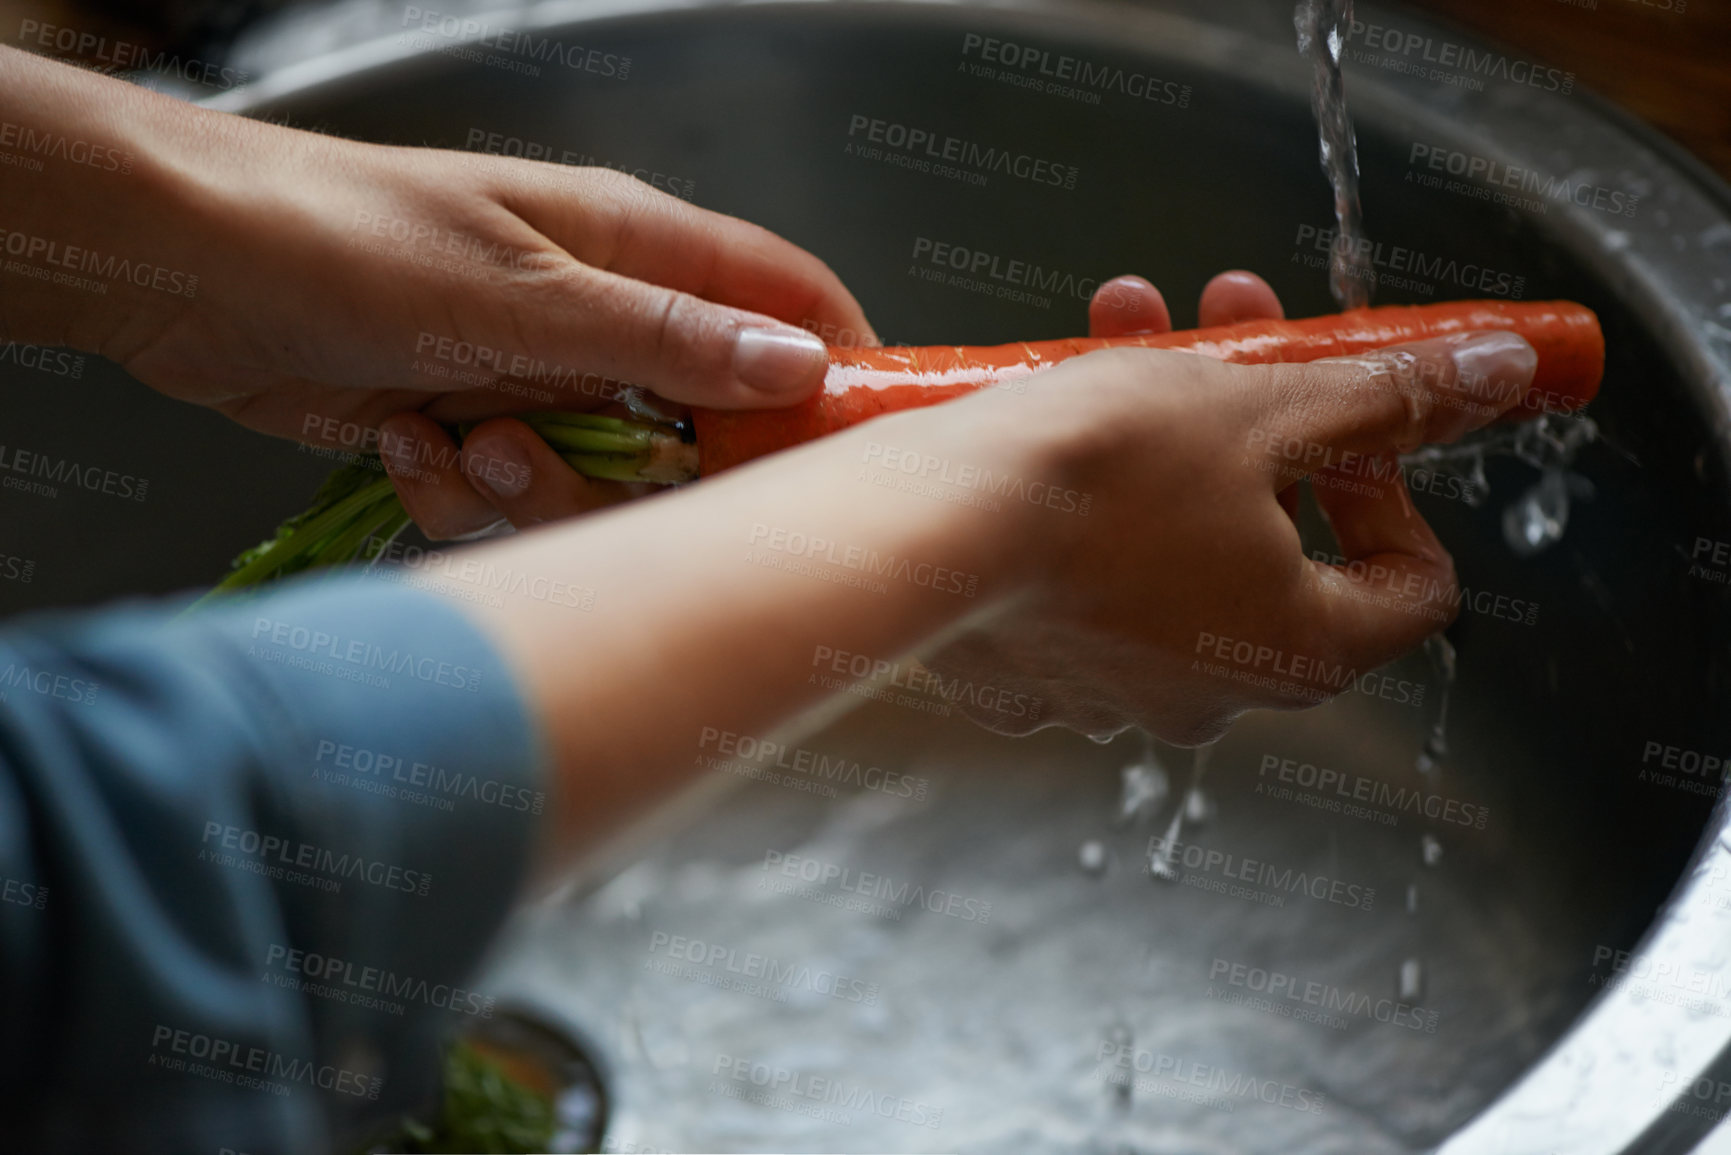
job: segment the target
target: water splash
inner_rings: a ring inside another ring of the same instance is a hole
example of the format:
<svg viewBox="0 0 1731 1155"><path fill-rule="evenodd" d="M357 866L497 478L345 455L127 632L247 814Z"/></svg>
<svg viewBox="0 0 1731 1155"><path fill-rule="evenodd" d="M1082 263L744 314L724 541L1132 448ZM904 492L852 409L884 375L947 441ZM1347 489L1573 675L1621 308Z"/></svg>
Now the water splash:
<svg viewBox="0 0 1731 1155"><path fill-rule="evenodd" d="M1320 162L1333 192L1337 229L1330 260L1330 291L1341 310L1366 307L1376 275L1369 258L1370 245L1365 237L1358 186L1359 174L1355 135L1346 103L1340 62L1352 20L1352 0L1299 0L1294 17L1298 50L1313 63L1312 109L1318 126Z"/></svg>
<svg viewBox="0 0 1731 1155"><path fill-rule="evenodd" d="M1165 881L1174 882L1179 880L1180 874L1175 864L1177 839L1183 820L1183 810L1181 806L1172 816L1164 837L1158 848L1152 851L1149 858L1149 870L1152 877Z"/></svg>
<svg viewBox="0 0 1731 1155"><path fill-rule="evenodd" d="M1118 816L1119 824L1127 823L1151 816L1158 808L1170 791L1170 780L1155 751L1153 735L1141 730L1141 749L1137 759L1123 768Z"/></svg>
<svg viewBox="0 0 1731 1155"><path fill-rule="evenodd" d="M1572 501L1592 497L1594 490L1591 482L1571 469L1582 449L1601 439L1598 428L1591 418L1548 413L1532 421L1492 427L1453 445L1425 447L1401 456L1402 467L1422 469L1439 476L1460 478L1464 501L1473 508L1482 505L1490 488L1484 472L1487 457L1510 456L1540 470L1540 479L1503 511L1503 531L1506 543L1518 557L1531 557L1560 541L1566 529Z"/></svg>
<svg viewBox="0 0 1731 1155"><path fill-rule="evenodd" d="M1210 744L1196 748L1188 787L1183 801L1176 809L1169 823L1162 844L1149 856L1149 868L1151 876L1167 881L1177 881L1180 876L1175 864L1177 839L1187 818L1199 822L1212 814L1212 807L1200 787L1212 757L1214 746Z"/></svg>

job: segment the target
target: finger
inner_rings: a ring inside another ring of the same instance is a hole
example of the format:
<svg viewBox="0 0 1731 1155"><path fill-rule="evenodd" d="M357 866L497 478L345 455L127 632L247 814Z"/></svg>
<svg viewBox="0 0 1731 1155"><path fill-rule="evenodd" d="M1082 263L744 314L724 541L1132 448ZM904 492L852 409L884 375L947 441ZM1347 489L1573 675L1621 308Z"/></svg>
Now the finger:
<svg viewBox="0 0 1731 1155"><path fill-rule="evenodd" d="M428 538L435 541L459 538L476 533L499 521L500 514L473 490L461 472L461 455L454 441L437 423L418 413L408 412L387 417L380 425L380 456L406 512Z"/></svg>
<svg viewBox="0 0 1731 1155"><path fill-rule="evenodd" d="M708 302L696 295L572 263L516 286L511 303L512 322L524 342L557 370L547 373L555 393L582 394L580 404L594 404L593 382L629 381L671 401L714 408L760 408L785 406L804 398L821 385L828 367L828 349L817 335L762 315Z"/></svg>
<svg viewBox="0 0 1731 1155"><path fill-rule="evenodd" d="M1388 470L1327 469L1312 476L1312 487L1317 501L1334 530L1345 560L1341 565L1311 561L1317 580L1317 614L1337 662L1356 670L1374 669L1401 655L1451 623L1459 609L1453 561L1412 502L1397 462Z"/></svg>
<svg viewBox="0 0 1731 1155"><path fill-rule="evenodd" d="M515 188L506 203L530 224L585 264L707 300L811 328L826 342L839 345L879 345L857 301L828 266L815 255L755 224L697 207L625 175L595 169L599 177L582 199Z"/></svg>
<svg viewBox="0 0 1731 1155"><path fill-rule="evenodd" d="M1283 308L1275 291L1259 275L1243 270L1233 270L1218 274L1208 282L1202 293L1199 306L1199 326L1210 327L1231 324L1241 321L1284 318Z"/></svg>
<svg viewBox="0 0 1731 1155"><path fill-rule="evenodd" d="M477 494L515 527L520 529L584 513L626 500L631 496L622 484L590 480L575 471L525 423L507 417L485 422L467 434L462 448L463 470Z"/></svg>
<svg viewBox="0 0 1731 1155"><path fill-rule="evenodd" d="M1299 511L1300 495L1297 483L1287 486L1276 494L1277 500L1291 521L1296 524Z"/></svg>
<svg viewBox="0 0 1731 1155"><path fill-rule="evenodd" d="M1250 320L1285 318L1283 308L1273 289L1259 275L1243 270L1231 270L1217 275L1204 287L1199 304L1199 325L1203 327L1219 326ZM1299 494L1296 486L1289 486L1278 493L1278 500L1290 519L1296 522L1299 503Z"/></svg>
<svg viewBox="0 0 1731 1155"><path fill-rule="evenodd" d="M1248 433L1247 449L1261 448L1277 467L1267 471L1280 487L1314 471L1389 452L1407 452L1427 442L1446 442L1485 425L1520 403L1532 381L1538 354L1519 334L1497 331L1443 337L1344 358L1261 368L1271 378L1259 392L1257 426Z"/></svg>
<svg viewBox="0 0 1731 1155"><path fill-rule="evenodd" d="M1114 337L1168 332L1171 328L1170 314L1161 294L1150 282L1138 276L1124 275L1113 279L1100 286L1091 299L1089 307L1089 336L1097 338Z"/></svg>

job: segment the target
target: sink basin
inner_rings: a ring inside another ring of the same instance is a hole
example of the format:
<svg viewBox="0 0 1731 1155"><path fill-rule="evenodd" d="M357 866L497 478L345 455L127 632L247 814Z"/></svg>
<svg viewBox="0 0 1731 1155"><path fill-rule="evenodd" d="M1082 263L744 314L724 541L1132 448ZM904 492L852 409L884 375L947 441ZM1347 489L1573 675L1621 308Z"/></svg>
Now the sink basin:
<svg viewBox="0 0 1731 1155"><path fill-rule="evenodd" d="M1726 587L1702 561L1730 537L1725 447L1731 233L1727 191L1673 148L1585 93L1508 80L1513 56L1479 69L1423 63L1430 44L1495 51L1411 14L1363 6L1347 70L1382 304L1490 295L1575 298L1600 312L1610 360L1561 541L1528 557L1509 548L1503 514L1540 476L1529 463L1493 457L1481 504L1444 485L1416 498L1454 554L1469 601L1449 635L1459 663L1452 686L1425 652L1361 676L1339 700L1302 715L1253 714L1200 757L1126 735L1106 746L1051 729L1019 741L987 735L929 694L881 684L780 737L842 769L831 778L722 752L694 794L597 856L581 878L516 921L488 987L578 1026L610 1075L610 1151L1338 1153L1685 1151L1714 1124L1719 1055L1731 1037L1731 876L1708 758L1728 751ZM1182 328L1208 275L1237 266L1266 274L1294 316L1330 310L1323 260L1331 216L1288 8L1198 1L1157 5L844 3L556 5L476 17L582 53L476 52L437 28L406 40L392 17L350 47L284 66L218 104L353 137L620 166L700 205L752 219L818 252L854 290L886 340L988 343L1077 333L1091 286L1118 272L1141 271L1163 287ZM7 585L12 607L198 582L301 501L325 463L133 391L96 365L85 388L137 410L126 462L165 479L144 506L81 505L81 529L186 545L129 573L67 563L70 586ZM51 441L67 418L45 377L0 365L17 425ZM220 475L233 492L211 523L184 515L171 496ZM96 560L56 518L26 524L35 555ZM1542 177L1512 201L1485 182L1498 164ZM211 445L204 460L138 443L141 425L172 446ZM1444 741L1425 770L1419 760L1440 719ZM0 493L7 516L42 499ZM1307 544L1332 548L1313 517ZM1174 879L1148 869L1164 849Z"/></svg>

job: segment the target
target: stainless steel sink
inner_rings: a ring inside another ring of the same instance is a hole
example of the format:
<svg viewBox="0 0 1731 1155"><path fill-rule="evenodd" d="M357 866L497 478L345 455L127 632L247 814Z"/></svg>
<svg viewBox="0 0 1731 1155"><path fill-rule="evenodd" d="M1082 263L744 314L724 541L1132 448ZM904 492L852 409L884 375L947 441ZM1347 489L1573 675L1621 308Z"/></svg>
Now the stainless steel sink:
<svg viewBox="0 0 1731 1155"><path fill-rule="evenodd" d="M1483 295L1569 296L1600 311L1611 352L1595 442L1573 467L1593 493L1575 500L1562 542L1529 558L1508 549L1501 516L1538 475L1525 463L1493 459L1485 504L1419 495L1475 597L1450 634L1459 660L1439 766L1417 769L1445 687L1426 655L1408 657L1310 714L1250 717L1214 748L1194 814L1176 833L1178 882L1150 876L1147 853L1187 800L1193 752L1157 749L1168 789L1123 812L1124 769L1148 762L1133 735L1103 747L1061 732L997 739L895 685L792 728L780 740L861 770L830 778L737 758L651 824L598 856L582 879L524 914L499 957L491 987L577 1025L610 1071L611 1151L1138 1152L1598 1152L1686 1150L1716 1122L1731 1030L1731 857L1699 758L1728 752L1726 587L1695 565L1730 537L1725 431L1731 350L1731 198L1678 151L1589 96L1506 79L1513 56L1480 72L1419 64L1441 44L1485 47L1399 10L1360 8L1361 21L1401 32L1394 52L1358 39L1348 73L1385 303ZM1330 308L1315 241L1330 214L1286 6L1197 0L1158 5L842 3L550 5L484 19L631 62L626 77L491 51L463 60L456 39L403 40L396 8L355 46L279 68L225 106L370 140L539 154L624 167L806 244L836 267L890 340L990 342L1079 331L1089 282L1133 269L1164 285L1182 326L1207 275L1230 266L1264 271L1297 316ZM1481 178L1492 163L1638 199L1630 216L1540 191L1527 206L1498 203ZM1045 161L1054 183L897 144L913 132ZM223 473L253 480L259 533L283 511L282 455ZM166 406L149 414L165 438L197 419ZM201 557L152 580L190 583L211 572ZM1015 261L1043 270L1034 283L991 274ZM966 273L933 260L966 249Z"/></svg>

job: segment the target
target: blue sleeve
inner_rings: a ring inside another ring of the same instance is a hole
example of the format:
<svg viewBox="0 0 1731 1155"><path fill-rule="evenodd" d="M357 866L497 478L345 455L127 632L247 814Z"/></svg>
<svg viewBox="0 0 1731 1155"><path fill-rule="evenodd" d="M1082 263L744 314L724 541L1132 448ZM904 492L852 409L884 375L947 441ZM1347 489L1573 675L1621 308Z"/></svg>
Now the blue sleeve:
<svg viewBox="0 0 1731 1155"><path fill-rule="evenodd" d="M209 1153L323 1152L361 1126L428 1098L436 1068L432 1039L494 1011L491 999L464 986L522 884L543 805L540 735L499 656L457 608L429 594L348 576L299 584L244 602L180 617L160 606L36 618L0 633L0 1081L14 1104L0 1118L2 1150Z"/></svg>

